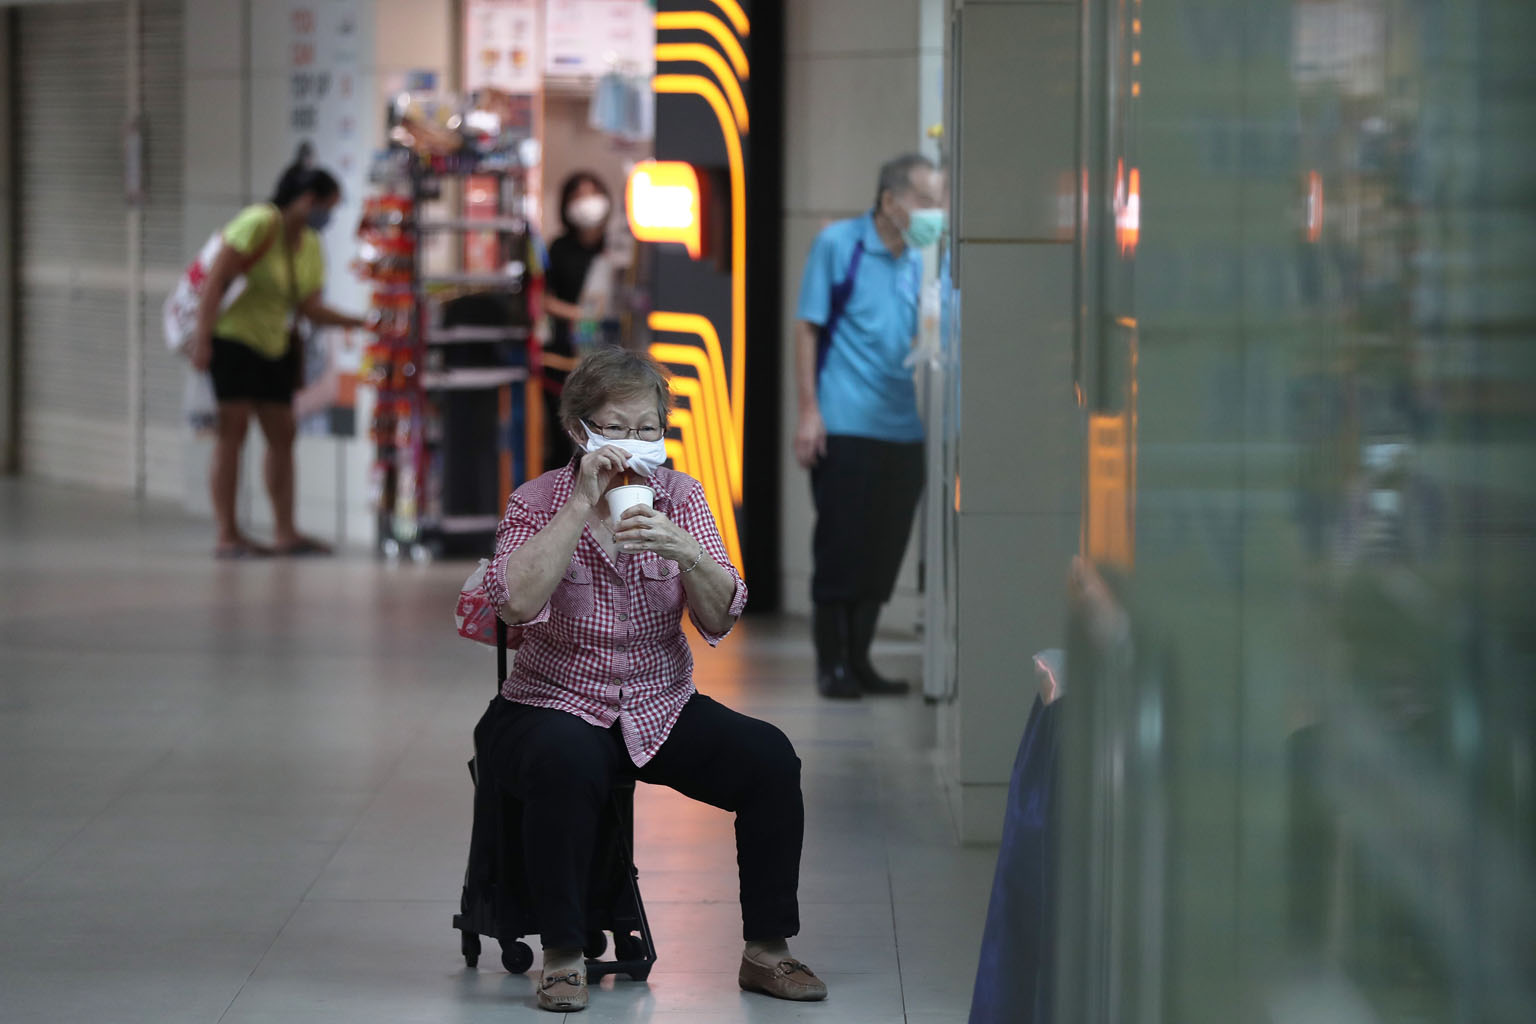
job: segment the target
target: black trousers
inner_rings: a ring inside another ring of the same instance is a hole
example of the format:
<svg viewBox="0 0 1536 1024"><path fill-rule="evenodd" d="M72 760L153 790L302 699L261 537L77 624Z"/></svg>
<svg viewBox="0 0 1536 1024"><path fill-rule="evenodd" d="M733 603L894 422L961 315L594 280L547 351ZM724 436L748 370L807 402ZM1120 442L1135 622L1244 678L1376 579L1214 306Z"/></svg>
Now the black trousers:
<svg viewBox="0 0 1536 1024"><path fill-rule="evenodd" d="M744 940L787 938L798 933L798 875L804 827L799 760L788 738L775 726L737 713L699 693L688 701L662 748L643 768L632 764L617 725L607 731L566 712L493 699L475 732L482 784L489 780L523 801L525 858L544 948L580 948L586 943L587 889L597 832L614 781L622 776L669 787L686 796L734 813Z"/></svg>
<svg viewBox="0 0 1536 1024"><path fill-rule="evenodd" d="M819 605L863 602L886 603L894 590L924 484L925 462L923 443L898 443L841 435L828 436L826 454L810 472L816 515L813 543L812 599Z"/></svg>

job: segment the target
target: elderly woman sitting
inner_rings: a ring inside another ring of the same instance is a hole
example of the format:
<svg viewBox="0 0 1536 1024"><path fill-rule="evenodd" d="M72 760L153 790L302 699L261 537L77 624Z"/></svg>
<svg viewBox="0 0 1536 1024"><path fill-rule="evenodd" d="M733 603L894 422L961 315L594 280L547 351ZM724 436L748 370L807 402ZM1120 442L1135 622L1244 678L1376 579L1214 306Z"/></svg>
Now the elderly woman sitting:
<svg viewBox="0 0 1536 1024"><path fill-rule="evenodd" d="M826 985L787 951L786 939L799 931L797 889L804 820L797 755L780 729L733 711L694 690L691 655L680 621L684 608L711 646L727 635L746 602L746 587L726 554L700 483L661 467L670 396L667 378L653 359L617 348L589 355L565 383L561 422L581 451L573 462L520 487L508 503L485 588L511 629L516 665L476 729L477 751L489 779L524 802L525 853L545 951L538 1005L549 1010L581 1010L589 1000L582 949L587 931L587 886L599 820L614 781L621 776L670 787L687 796L735 813L745 951L739 969L739 986L787 1000L825 999ZM637 503L611 522L604 495L636 472L654 489L654 508Z"/></svg>

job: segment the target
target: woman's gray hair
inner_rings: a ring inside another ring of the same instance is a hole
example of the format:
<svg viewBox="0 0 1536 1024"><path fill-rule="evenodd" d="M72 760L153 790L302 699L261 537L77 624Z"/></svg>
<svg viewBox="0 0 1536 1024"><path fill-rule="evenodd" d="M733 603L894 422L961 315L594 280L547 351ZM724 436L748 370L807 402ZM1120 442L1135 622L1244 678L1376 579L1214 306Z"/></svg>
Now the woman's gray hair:
<svg viewBox="0 0 1536 1024"><path fill-rule="evenodd" d="M565 383L560 404L560 420L566 431L583 437L582 422L591 418L603 405L615 400L623 401L641 397L654 397L661 426L666 427L672 402L668 374L659 362L647 354L617 347L605 347L594 351L584 357Z"/></svg>
<svg viewBox="0 0 1536 1024"><path fill-rule="evenodd" d="M919 168L936 169L937 165L930 158L918 153L906 153L889 160L880 169L874 206L878 211L882 197L887 191L898 193L910 191L914 187L911 178L913 171Z"/></svg>

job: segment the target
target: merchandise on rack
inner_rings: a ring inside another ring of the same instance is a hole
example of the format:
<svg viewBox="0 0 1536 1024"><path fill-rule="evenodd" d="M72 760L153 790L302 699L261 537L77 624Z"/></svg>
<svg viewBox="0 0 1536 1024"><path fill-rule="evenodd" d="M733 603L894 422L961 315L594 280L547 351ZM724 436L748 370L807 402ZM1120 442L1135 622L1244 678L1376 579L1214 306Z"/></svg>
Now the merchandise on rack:
<svg viewBox="0 0 1536 1024"><path fill-rule="evenodd" d="M380 331L365 355L363 381L378 393L370 433L376 450L371 486L378 511L380 549L388 555L407 550L418 559L442 553L478 553L489 545L508 495L517 484L541 471L542 403L527 398L542 388L530 301L536 293L542 266L525 215L527 188L524 158L534 157L521 116L526 98L484 93L462 109L435 95L403 94L391 108L391 147L376 157L371 178L380 191L366 200L358 228L357 272L371 282ZM456 243L431 244L441 234Z"/></svg>

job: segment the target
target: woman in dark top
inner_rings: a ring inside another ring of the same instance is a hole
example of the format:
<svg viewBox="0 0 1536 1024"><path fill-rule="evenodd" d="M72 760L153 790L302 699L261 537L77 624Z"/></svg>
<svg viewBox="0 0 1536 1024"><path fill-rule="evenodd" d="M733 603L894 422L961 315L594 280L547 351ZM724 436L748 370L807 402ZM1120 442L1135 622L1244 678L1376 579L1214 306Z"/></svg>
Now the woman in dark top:
<svg viewBox="0 0 1536 1024"><path fill-rule="evenodd" d="M574 337L576 325L583 317L580 301L593 260L604 248L608 221L612 208L611 195L602 181L591 171L577 171L566 178L561 188L560 215L564 231L549 246L543 306L550 319L551 332L546 351L569 359L575 354ZM562 370L546 370L546 425L558 424L559 398L567 373ZM566 440L558 429L546 429L545 469L563 465L570 456Z"/></svg>

